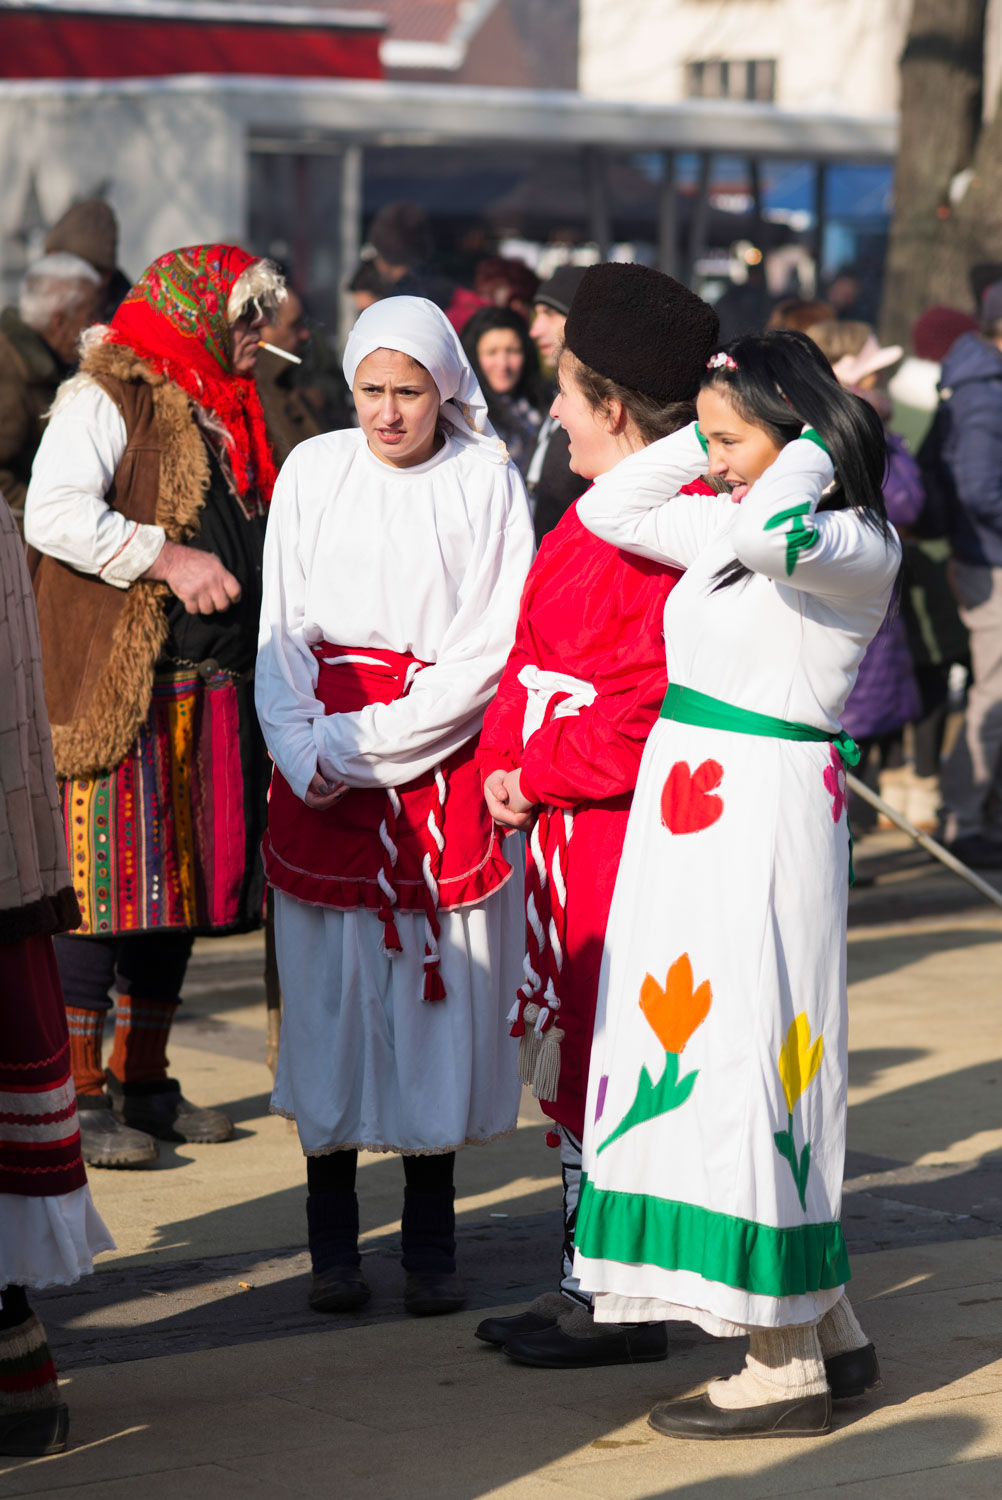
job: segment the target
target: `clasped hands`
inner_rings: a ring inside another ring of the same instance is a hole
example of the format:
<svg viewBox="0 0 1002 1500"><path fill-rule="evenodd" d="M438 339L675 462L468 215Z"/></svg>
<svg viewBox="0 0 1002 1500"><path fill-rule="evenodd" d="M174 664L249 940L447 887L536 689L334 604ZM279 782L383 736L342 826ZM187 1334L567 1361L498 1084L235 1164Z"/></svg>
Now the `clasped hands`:
<svg viewBox="0 0 1002 1500"><path fill-rule="evenodd" d="M529 831L535 822L536 806L521 793L520 770L507 772L496 770L484 782L484 794L489 812L496 823L520 831Z"/></svg>

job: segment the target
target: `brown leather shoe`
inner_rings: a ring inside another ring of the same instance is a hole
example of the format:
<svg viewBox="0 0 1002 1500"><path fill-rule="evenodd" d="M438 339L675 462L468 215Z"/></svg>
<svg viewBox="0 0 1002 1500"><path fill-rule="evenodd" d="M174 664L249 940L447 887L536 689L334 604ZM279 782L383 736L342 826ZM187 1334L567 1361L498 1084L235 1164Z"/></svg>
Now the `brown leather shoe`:
<svg viewBox="0 0 1002 1500"><path fill-rule="evenodd" d="M222 1111L195 1106L182 1095L179 1083L172 1078L152 1083L122 1083L110 1071L107 1075L109 1093L115 1117L124 1124L161 1140L198 1144L218 1143L231 1139L234 1133L232 1121Z"/></svg>
<svg viewBox="0 0 1002 1500"><path fill-rule="evenodd" d="M715 1406L705 1391L698 1396L663 1402L654 1407L649 1416L649 1425L661 1434L673 1437L707 1440L810 1436L824 1435L831 1429L831 1392L822 1393L748 1408L726 1409Z"/></svg>
<svg viewBox="0 0 1002 1500"><path fill-rule="evenodd" d="M404 1305L407 1312L414 1316L434 1316L448 1314L460 1310L466 1303L466 1293L464 1284L456 1271L448 1272L409 1272L406 1277L404 1292Z"/></svg>
<svg viewBox="0 0 1002 1500"><path fill-rule="evenodd" d="M371 1296L371 1291L361 1266L330 1267L322 1273L313 1273L308 1302L312 1310L323 1313L340 1313L357 1311L367 1304Z"/></svg>
<svg viewBox="0 0 1002 1500"><path fill-rule="evenodd" d="M82 1158L88 1166L119 1169L139 1169L152 1166L158 1159L158 1145L151 1135L123 1124L113 1112L111 1099L106 1094L78 1096L77 1102Z"/></svg>
<svg viewBox="0 0 1002 1500"><path fill-rule="evenodd" d="M845 1400L861 1397L870 1391L883 1387L875 1346L871 1343L863 1347L826 1358L824 1362L826 1376L833 1400Z"/></svg>
<svg viewBox="0 0 1002 1500"><path fill-rule="evenodd" d="M0 1415L0 1454L12 1457L41 1457L65 1451L67 1446L69 1418L67 1405L61 1403L47 1407L16 1411Z"/></svg>
<svg viewBox="0 0 1002 1500"><path fill-rule="evenodd" d="M575 1337L558 1324L538 1332L511 1338L504 1344L504 1353L515 1362L550 1369L586 1368L659 1361L667 1358L668 1348L667 1330L664 1323L612 1326L606 1333L583 1338Z"/></svg>

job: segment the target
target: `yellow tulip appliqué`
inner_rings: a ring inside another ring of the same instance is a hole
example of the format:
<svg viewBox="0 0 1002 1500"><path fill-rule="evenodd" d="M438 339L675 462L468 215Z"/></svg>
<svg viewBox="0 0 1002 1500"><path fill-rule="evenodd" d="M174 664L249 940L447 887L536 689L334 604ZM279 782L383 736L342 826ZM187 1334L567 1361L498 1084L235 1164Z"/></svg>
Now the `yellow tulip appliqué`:
<svg viewBox="0 0 1002 1500"><path fill-rule="evenodd" d="M778 1058L778 1070L788 1110L788 1129L774 1134L775 1145L791 1167L801 1206L806 1213L806 1187L810 1164L811 1145L808 1140L798 1156L793 1133L793 1115L795 1106L818 1072L823 1056L823 1037L819 1035L812 1045L810 1026L805 1012L801 1012L791 1024Z"/></svg>
<svg viewBox="0 0 1002 1500"><path fill-rule="evenodd" d="M679 1058L691 1036L707 1017L713 995L709 981L704 981L696 988L689 954L684 954L670 967L663 987L648 973L642 983L639 1005L645 1018L665 1050L665 1068L658 1083L653 1083L646 1067L642 1067L634 1102L613 1132L598 1148L597 1155L614 1141L637 1125L671 1111L686 1102L698 1075L697 1069L679 1079Z"/></svg>

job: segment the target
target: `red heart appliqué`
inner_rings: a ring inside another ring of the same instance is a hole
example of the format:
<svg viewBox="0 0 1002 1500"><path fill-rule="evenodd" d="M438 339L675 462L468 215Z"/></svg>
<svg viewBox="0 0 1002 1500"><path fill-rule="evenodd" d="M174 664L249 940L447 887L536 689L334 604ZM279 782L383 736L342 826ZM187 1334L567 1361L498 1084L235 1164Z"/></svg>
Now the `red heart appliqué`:
<svg viewBox="0 0 1002 1500"><path fill-rule="evenodd" d="M705 760L692 773L687 762L678 762L672 768L665 782L661 797L661 815L663 824L672 834L685 834L705 830L719 819L724 809L722 797L713 794L713 789L720 785L723 775L723 768L716 760Z"/></svg>

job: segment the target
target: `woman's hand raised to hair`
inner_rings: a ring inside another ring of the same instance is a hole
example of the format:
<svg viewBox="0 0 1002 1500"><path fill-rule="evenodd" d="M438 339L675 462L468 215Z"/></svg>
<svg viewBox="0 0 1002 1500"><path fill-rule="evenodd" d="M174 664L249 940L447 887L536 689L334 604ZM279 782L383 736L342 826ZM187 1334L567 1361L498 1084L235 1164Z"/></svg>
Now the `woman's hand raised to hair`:
<svg viewBox="0 0 1002 1500"><path fill-rule="evenodd" d="M496 770L484 781L484 794L488 809L493 820L500 825L520 831L526 831L531 828L535 820L534 806L521 797L518 787L519 773ZM509 784L514 781L515 793L514 799Z"/></svg>
<svg viewBox="0 0 1002 1500"><path fill-rule="evenodd" d="M215 554L165 540L162 551L142 577L165 582L190 614L210 614L227 610L231 604L239 601L242 592L240 583Z"/></svg>

